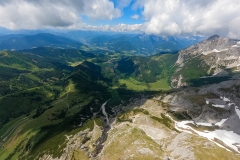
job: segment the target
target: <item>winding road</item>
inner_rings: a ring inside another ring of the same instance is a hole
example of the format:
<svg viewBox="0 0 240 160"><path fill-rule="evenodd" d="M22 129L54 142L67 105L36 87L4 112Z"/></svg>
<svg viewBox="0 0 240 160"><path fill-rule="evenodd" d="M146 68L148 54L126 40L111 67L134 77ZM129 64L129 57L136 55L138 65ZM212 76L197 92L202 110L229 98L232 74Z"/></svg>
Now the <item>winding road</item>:
<svg viewBox="0 0 240 160"><path fill-rule="evenodd" d="M18 126L24 122L28 120L28 117L24 117L26 118L23 118L14 123L11 127L8 128L8 129L0 138L4 138L0 141L2 142L5 142L7 139Z"/></svg>
<svg viewBox="0 0 240 160"><path fill-rule="evenodd" d="M70 90L70 86L69 85L68 90L66 97L59 100L52 105L57 104L60 102L61 102L65 103L69 111L69 104L66 102L63 101L68 98Z"/></svg>

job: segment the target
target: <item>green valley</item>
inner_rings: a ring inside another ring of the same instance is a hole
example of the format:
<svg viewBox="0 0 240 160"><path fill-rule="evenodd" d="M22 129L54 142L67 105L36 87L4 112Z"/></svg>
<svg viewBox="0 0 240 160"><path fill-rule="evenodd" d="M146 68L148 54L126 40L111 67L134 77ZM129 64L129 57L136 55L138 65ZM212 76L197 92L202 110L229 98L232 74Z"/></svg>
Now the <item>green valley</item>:
<svg viewBox="0 0 240 160"><path fill-rule="evenodd" d="M208 149L213 149L213 155L207 155L222 158L217 154L222 153L223 157L229 156L233 159L239 158L234 150L221 142L217 143L223 145L233 152L230 152L207 140L196 135L190 135L181 129L181 121L197 119L205 121L211 118L203 118L202 112L207 112L206 116L217 117L214 123L235 113L231 108L226 113L224 109L216 109L209 105L221 101L215 99L223 97L223 88L220 93L211 89L211 93L199 92L207 84L228 82L230 76L237 77L238 72L220 77L211 77L209 63L205 62L204 56L193 57L188 51L187 55L183 55L186 51L176 52L164 52L147 56L137 55L133 52L106 50L87 47L79 49L69 48L40 47L15 51L0 51L0 157L5 160L16 159L69 159L113 159L131 156L136 159L165 159L170 155L171 157L194 158L201 159L202 155L200 152L204 152ZM200 132L206 129L213 132L220 127L199 126L194 123L185 124ZM179 143L177 151L182 150L188 150L187 154L180 154L173 149ZM179 82L179 75L184 85L176 87ZM182 55L183 62L178 64ZM199 151L195 146L200 146ZM210 103L206 101L213 99Z"/></svg>

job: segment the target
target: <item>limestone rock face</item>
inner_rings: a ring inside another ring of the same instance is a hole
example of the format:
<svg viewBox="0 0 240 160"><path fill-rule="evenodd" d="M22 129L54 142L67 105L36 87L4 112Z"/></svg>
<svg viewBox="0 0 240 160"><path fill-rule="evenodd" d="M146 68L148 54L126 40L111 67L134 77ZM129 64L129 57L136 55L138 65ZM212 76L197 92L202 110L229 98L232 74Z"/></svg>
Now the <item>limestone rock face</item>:
<svg viewBox="0 0 240 160"><path fill-rule="evenodd" d="M178 68L172 78L172 86L177 88L183 86L179 84L179 79L181 76L181 84L185 84L187 78L192 76L182 74L183 70L196 70L196 72L201 72L199 79L202 76L227 76L229 73L229 71L234 72L239 71L240 67L240 40L225 38L221 38L220 36L214 35L206 40L179 52L178 59L175 64Z"/></svg>

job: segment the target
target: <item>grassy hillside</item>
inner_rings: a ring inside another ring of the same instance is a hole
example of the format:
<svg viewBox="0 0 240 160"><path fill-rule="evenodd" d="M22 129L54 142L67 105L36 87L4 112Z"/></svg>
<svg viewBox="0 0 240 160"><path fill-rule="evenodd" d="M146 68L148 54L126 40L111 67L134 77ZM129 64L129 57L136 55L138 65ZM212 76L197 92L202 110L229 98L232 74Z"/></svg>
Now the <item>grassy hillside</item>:
<svg viewBox="0 0 240 160"><path fill-rule="evenodd" d="M184 58L188 59L184 61L184 66L179 68L173 75L173 78L179 78L180 74L182 77L182 83L185 83L186 81L186 84L191 86L198 87L208 84L217 83L231 79L231 78L234 74L238 74L238 72L232 72L231 69L227 70L228 69L224 70L228 72L228 74L220 76L212 76L213 74L214 73L210 72L216 68L213 68L205 62L206 57L202 55L203 56L198 56L196 57L189 55ZM174 84L173 82L173 86L176 86L177 81ZM222 67L223 70L226 67Z"/></svg>
<svg viewBox="0 0 240 160"><path fill-rule="evenodd" d="M206 76L208 71L211 68L200 58L202 57L191 57L184 63L184 67L178 72L177 73L178 75L182 74L183 78L184 76L184 81L188 81L187 82L192 79L198 78L204 76Z"/></svg>
<svg viewBox="0 0 240 160"><path fill-rule="evenodd" d="M159 54L154 56L146 57L134 57L124 58L117 62L117 71L120 75L120 84L126 84L127 87L131 89L138 90L166 90L170 89L170 81L171 77L175 70L175 69L174 65L178 55L176 54Z"/></svg>
<svg viewBox="0 0 240 160"><path fill-rule="evenodd" d="M124 58L128 53L121 55L121 53L97 51L86 51L71 49L55 49L47 47L41 47L18 52L10 51L4 51L0 52L0 76L2 89L0 93L0 154L3 159L32 159L43 156L46 153L53 154L53 157L58 157L64 153L63 149L68 145L64 137L73 135L88 128L90 131L102 126L101 123L105 124L104 120L99 118L104 116L101 109L101 105L108 100L105 110L110 116L115 114L113 108L121 104L127 104L131 98L135 97L140 94L148 94L148 91L169 90L168 80L171 74L167 69L172 67L172 63L176 58L176 54L171 54L157 55L150 57L138 57ZM135 63L131 74L129 68L125 68L126 63ZM103 130L99 128L96 132L101 136ZM87 142L83 135L81 143ZM98 146L94 152L98 152L100 146ZM76 153L77 157L83 153Z"/></svg>
<svg viewBox="0 0 240 160"><path fill-rule="evenodd" d="M0 62L0 78L1 80L0 85L2 86L2 90L0 92L0 97L5 95L14 93L35 87L39 87L45 83L50 83L61 79L65 76L71 72L71 67L67 66L66 62L64 62L48 59L47 58L29 53L23 53L8 51L2 51L0 54L1 55Z"/></svg>

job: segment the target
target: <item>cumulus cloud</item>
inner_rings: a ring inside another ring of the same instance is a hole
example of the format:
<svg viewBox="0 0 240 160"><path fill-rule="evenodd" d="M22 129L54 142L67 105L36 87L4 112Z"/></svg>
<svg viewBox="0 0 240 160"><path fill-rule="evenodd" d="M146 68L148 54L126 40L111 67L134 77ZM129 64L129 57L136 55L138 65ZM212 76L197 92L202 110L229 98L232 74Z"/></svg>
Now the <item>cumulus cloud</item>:
<svg viewBox="0 0 240 160"><path fill-rule="evenodd" d="M88 25L84 23L80 23L73 25L67 28L69 29L76 30L74 29L89 30L94 30L99 31L97 30L105 31L122 32L136 32L143 31L142 28L142 24L130 24L132 25L121 23L123 24L111 25L113 26L107 25L97 25L99 26Z"/></svg>
<svg viewBox="0 0 240 160"><path fill-rule="evenodd" d="M0 0L0 26L9 29L30 29L53 28L83 29L120 31L143 31L149 34L170 35L178 35L201 34L209 35L213 34L217 34L234 38L240 38L240 0L155 0ZM120 24L112 26L108 25L96 26L91 26L82 22L81 16L84 15L93 20L111 20L122 16L124 14L121 10L130 5L133 10L132 14L137 13L137 14L130 17L137 19L141 16L146 21L142 24L129 25L127 24ZM139 9L143 12L138 13Z"/></svg>
<svg viewBox="0 0 240 160"><path fill-rule="evenodd" d="M119 32L123 32L134 31L141 31L142 24L134 24L130 25L126 24L120 24L112 26L109 28L109 30L117 32L115 31Z"/></svg>
<svg viewBox="0 0 240 160"><path fill-rule="evenodd" d="M133 0L114 0L117 6L117 8L123 9L124 8L128 6L129 6L132 1Z"/></svg>
<svg viewBox="0 0 240 160"><path fill-rule="evenodd" d="M135 8L143 8L142 16L146 21L143 28L146 33L153 34L179 35L180 34L218 34L235 38L240 38L240 1L238 0L210 0L212 1L206 0L137 0L133 6Z"/></svg>
<svg viewBox="0 0 240 160"><path fill-rule="evenodd" d="M139 17L140 16L136 14L130 17L137 20Z"/></svg>
<svg viewBox="0 0 240 160"><path fill-rule="evenodd" d="M0 3L0 26L10 29L34 29L52 27L67 27L73 25L85 25L81 21L80 15L85 15L93 19L100 19L105 20L109 19L110 20L114 18L120 17L122 13L119 9L115 8L113 2L109 0L63 0L59 1L53 0L1 0Z"/></svg>

